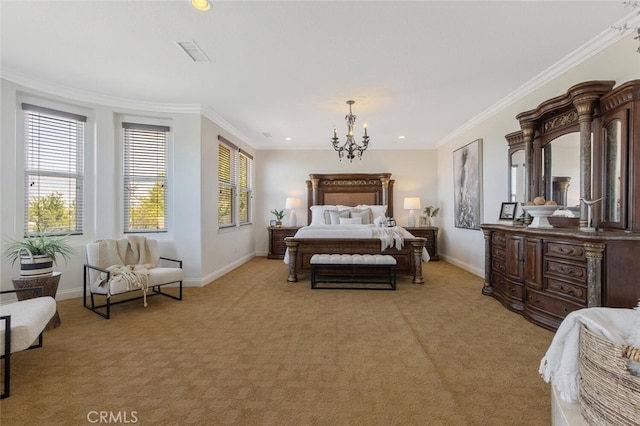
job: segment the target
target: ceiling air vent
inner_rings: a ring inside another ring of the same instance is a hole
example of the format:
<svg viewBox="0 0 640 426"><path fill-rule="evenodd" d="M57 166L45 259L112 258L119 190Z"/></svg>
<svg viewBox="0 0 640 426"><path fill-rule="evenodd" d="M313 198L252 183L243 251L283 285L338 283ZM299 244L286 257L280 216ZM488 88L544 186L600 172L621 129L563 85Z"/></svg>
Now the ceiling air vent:
<svg viewBox="0 0 640 426"><path fill-rule="evenodd" d="M182 42L176 42L183 50L193 61L198 62L210 62L210 60L197 44L195 41L186 41Z"/></svg>
<svg viewBox="0 0 640 426"><path fill-rule="evenodd" d="M272 136L272 134L268 132L264 132L262 133L265 138L271 138Z"/></svg>

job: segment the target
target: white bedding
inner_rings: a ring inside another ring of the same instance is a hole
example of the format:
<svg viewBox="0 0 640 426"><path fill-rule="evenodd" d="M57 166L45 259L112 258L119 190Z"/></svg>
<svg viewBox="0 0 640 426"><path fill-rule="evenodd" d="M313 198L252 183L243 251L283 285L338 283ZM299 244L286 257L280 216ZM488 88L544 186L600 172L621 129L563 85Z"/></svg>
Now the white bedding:
<svg viewBox="0 0 640 426"><path fill-rule="evenodd" d="M405 238L415 238L412 234L402 227L379 227L372 225L361 225L348 224L344 225L322 225L306 226L299 229L295 235L295 238L376 238L380 239L381 245L381 250L394 247L399 250L403 247ZM424 262L428 262L431 259L425 247L422 256ZM284 262L288 264L289 260L288 248L285 253Z"/></svg>

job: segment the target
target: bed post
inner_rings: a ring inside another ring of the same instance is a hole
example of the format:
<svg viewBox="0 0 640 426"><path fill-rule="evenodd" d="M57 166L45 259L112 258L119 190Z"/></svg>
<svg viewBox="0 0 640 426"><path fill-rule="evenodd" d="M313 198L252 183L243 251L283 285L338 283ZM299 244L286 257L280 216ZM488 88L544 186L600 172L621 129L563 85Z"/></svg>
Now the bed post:
<svg viewBox="0 0 640 426"><path fill-rule="evenodd" d="M288 272L289 274L287 280L289 282L296 282L298 281L296 269L297 259L298 246L298 242L289 241L291 237L286 237L285 242L287 247L289 259L288 260Z"/></svg>
<svg viewBox="0 0 640 426"><path fill-rule="evenodd" d="M425 241L423 240L421 241L415 241L411 242L413 253L414 265L414 269L413 284L423 284L424 282L422 271L422 256L423 250L425 246Z"/></svg>
<svg viewBox="0 0 640 426"><path fill-rule="evenodd" d="M389 197L388 195L390 178L388 177L381 177L380 179L382 186L382 205L389 205L388 201Z"/></svg>

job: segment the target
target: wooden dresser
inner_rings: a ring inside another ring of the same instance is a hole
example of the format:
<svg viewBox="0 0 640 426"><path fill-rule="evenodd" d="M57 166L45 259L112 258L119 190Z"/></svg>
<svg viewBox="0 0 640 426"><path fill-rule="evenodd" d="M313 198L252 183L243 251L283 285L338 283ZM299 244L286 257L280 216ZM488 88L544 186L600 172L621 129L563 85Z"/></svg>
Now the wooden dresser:
<svg viewBox="0 0 640 426"><path fill-rule="evenodd" d="M637 255L640 251L640 234L602 231L593 233L567 229L538 229L513 226L484 224L482 228L485 238L485 280L483 294L496 298L508 309L520 313L529 320L550 330L555 330L568 313L585 307L600 306L633 308L640 298L640 285L637 279L640 274L640 264L637 260Z"/></svg>
<svg viewBox="0 0 640 426"><path fill-rule="evenodd" d="M301 227L268 227L269 241L269 249L268 253L267 258L272 259L283 259L286 251L286 246L284 238L289 237L293 237L297 231Z"/></svg>
<svg viewBox="0 0 640 426"><path fill-rule="evenodd" d="M427 241L425 245L430 257L430 260L437 261L439 260L438 249L438 237L439 227L405 227L406 230L416 237L421 237L426 239Z"/></svg>
<svg viewBox="0 0 640 426"><path fill-rule="evenodd" d="M578 217L549 220L553 228L536 228L528 214L523 217L523 223L533 226L482 225L485 238L485 284L482 293L495 297L511 310L519 312L531 321L554 331L568 313L584 307L610 307L631 308L637 305L640 295L640 195L640 79L617 84L613 81L587 81L570 87L565 94L545 101L536 108L517 115L521 130L506 135L509 148L509 170L524 168L523 173L510 173L510 201L527 202L539 197L570 207L575 206ZM589 200L590 207L579 200ZM571 188L579 190L570 196Z"/></svg>

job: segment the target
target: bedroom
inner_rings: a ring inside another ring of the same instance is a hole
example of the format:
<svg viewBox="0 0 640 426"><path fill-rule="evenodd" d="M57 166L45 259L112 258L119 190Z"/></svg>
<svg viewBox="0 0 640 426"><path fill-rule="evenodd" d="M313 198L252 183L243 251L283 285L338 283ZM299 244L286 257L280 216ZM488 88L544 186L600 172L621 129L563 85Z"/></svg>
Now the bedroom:
<svg viewBox="0 0 640 426"><path fill-rule="evenodd" d="M88 153L95 161L90 175L96 178L87 185L92 195L87 206L87 235L76 239L77 253L68 264L58 265L64 276L57 294L61 300L81 296L83 245L95 239L121 234L121 213L113 204L120 196L115 171L119 170L118 146L114 116L150 117L171 122L174 144L172 152L174 186L172 193L171 219L173 226L168 234L158 236L169 252L189 261L185 264L186 286L203 286L257 256L266 256L268 243L266 227L272 217L269 213L273 208L284 208L285 198L294 196L305 199L305 181L310 173L391 173L396 181L395 204L401 206L403 197L420 196L423 206L434 205L441 209L437 224L441 229L439 246L442 259L480 276L484 274L484 240L482 232L456 228L453 223L453 151L479 138L483 138L483 209L485 222L497 220L501 202L507 198L507 147L504 136L518 128L516 114L534 107L541 101L560 94L573 84L591 79L609 79L621 84L640 75L640 55L636 54L637 42L630 33L618 41L598 45L603 49L592 55L583 51L580 58L567 58L540 81L531 82L520 96L472 122L470 117L455 122L455 134L436 146L401 149L376 146L373 120L355 106L360 119L369 121L372 144L361 161L339 162L328 141L333 124L341 127L345 96L335 101L339 106L326 125L326 147L305 149L259 148L229 131L225 121L207 109L171 110L164 99L150 100L111 98L109 92L97 96L55 84L43 76L30 76L4 70L2 75L1 178L0 198L1 206L0 236L20 236L23 223L21 205L22 199L21 168L15 159L20 157L15 121L21 102L38 100L53 107L68 106L91 112L95 125L95 138ZM254 156L254 210L253 225L219 231L215 217L217 135L222 135ZM3 262L0 276L2 288L9 287L16 270ZM408 212L396 208L396 219L400 225L406 224ZM299 224L305 223L307 212L300 208L298 215ZM3 29L2 44L10 42ZM458 102L462 102L463 96L458 94ZM341 72L334 78L342 80Z"/></svg>

